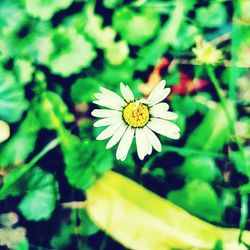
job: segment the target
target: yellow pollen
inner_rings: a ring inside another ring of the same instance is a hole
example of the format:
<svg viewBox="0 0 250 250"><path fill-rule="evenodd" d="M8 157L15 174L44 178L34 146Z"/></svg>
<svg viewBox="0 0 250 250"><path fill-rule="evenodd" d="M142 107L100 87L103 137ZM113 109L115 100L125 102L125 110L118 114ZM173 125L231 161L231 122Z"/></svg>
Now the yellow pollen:
<svg viewBox="0 0 250 250"><path fill-rule="evenodd" d="M141 103L131 102L124 108L123 113L123 117L125 121L129 126L134 127L142 127L146 125L149 119L149 111L147 106Z"/></svg>

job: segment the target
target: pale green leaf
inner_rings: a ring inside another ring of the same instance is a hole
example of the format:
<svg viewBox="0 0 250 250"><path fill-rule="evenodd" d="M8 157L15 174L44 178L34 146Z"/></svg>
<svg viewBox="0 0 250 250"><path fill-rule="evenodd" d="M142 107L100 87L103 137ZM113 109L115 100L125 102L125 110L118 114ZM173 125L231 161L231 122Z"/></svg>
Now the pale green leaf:
<svg viewBox="0 0 250 250"><path fill-rule="evenodd" d="M55 0L54 1L48 0L25 0L25 4L26 8L28 14L34 17L38 17L43 20L48 20L53 17L54 14L59 11L65 9L69 7L73 1L74 0L59 0L61 1Z"/></svg>
<svg viewBox="0 0 250 250"><path fill-rule="evenodd" d="M18 82L22 83L24 85L28 83L32 80L32 75L34 71L34 67L30 61L25 59L16 59L14 63L14 68L17 78Z"/></svg>
<svg viewBox="0 0 250 250"><path fill-rule="evenodd" d="M158 196L119 174L112 172L108 172L105 176L100 179L91 187L87 191L87 210L90 217L96 224L113 238L129 249L139 249L150 250L154 249L161 250L169 250L173 248L180 249L190 249L194 248L198 249L211 250L219 239L223 242L224 250L246 250L246 247L238 243L239 230L222 228L208 223L191 215L184 210L169 201ZM248 231L243 234L244 241L250 237L250 232Z"/></svg>
<svg viewBox="0 0 250 250"><path fill-rule="evenodd" d="M208 7L202 7L197 10L196 15L196 19L199 24L203 27L214 28L222 26L226 23L227 19L227 10L225 6L221 3L213 2L215 3L211 3Z"/></svg>
<svg viewBox="0 0 250 250"><path fill-rule="evenodd" d="M124 41L120 41L118 42L113 44L113 46L108 47L105 51L105 57L110 64L115 65L119 65L123 63L126 59L127 58L129 53L129 49L127 43Z"/></svg>
<svg viewBox="0 0 250 250"><path fill-rule="evenodd" d="M119 32L124 40L133 45L143 45L145 42L154 37L160 25L160 19L158 13L153 12L147 9L141 9L141 12L137 13L126 7L121 8L116 10L113 16L113 25L115 29Z"/></svg>
<svg viewBox="0 0 250 250"><path fill-rule="evenodd" d="M89 67L96 56L96 53L91 43L86 40L84 36L77 33L74 29L66 28L61 27L54 31L51 38L53 43L53 50L49 58L49 62L47 62L50 66L53 73L58 74L64 77L68 77L72 74L80 73L81 69Z"/></svg>

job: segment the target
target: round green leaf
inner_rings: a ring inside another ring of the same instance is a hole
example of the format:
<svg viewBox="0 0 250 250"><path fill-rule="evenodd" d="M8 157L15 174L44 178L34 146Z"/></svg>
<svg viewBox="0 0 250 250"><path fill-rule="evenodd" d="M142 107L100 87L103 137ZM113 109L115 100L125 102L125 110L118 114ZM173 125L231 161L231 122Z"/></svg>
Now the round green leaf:
<svg viewBox="0 0 250 250"><path fill-rule="evenodd" d="M77 34L75 30L63 28L58 28L60 29L55 30L51 37L53 45L53 50L49 57L49 61L46 63L50 66L53 73L58 74L64 77L67 77L73 74L79 73L82 69L90 66L93 60L96 56L96 53L91 43L86 40L83 35Z"/></svg>
<svg viewBox="0 0 250 250"><path fill-rule="evenodd" d="M26 193L24 197L18 206L18 207L21 212L28 220L32 220L36 221L50 218L51 215L55 207L56 200L58 199L57 188L57 184L52 174L47 173L41 170L40 168L36 167L26 174L24 177L26 181L27 188L25 189Z"/></svg>
<svg viewBox="0 0 250 250"><path fill-rule="evenodd" d="M215 2L206 7L202 7L197 10L196 15L196 19L199 24L203 27L212 28L214 28L222 26L226 23L227 19L227 11L225 7L222 3Z"/></svg>
<svg viewBox="0 0 250 250"><path fill-rule="evenodd" d="M197 180L193 180L193 181L189 183L181 189L176 191L171 191L168 195L168 199L190 212L202 218L212 221L220 222L223 211L223 209L215 192L211 186L207 183L202 181Z"/></svg>
<svg viewBox="0 0 250 250"><path fill-rule="evenodd" d="M183 173L186 179L197 179L205 181L210 182L214 180L217 174L217 168L214 159L210 157L206 156L192 156L187 158L182 166L181 172Z"/></svg>
<svg viewBox="0 0 250 250"><path fill-rule="evenodd" d="M142 9L140 13L135 12L130 9L126 7L124 7L115 11L113 18L113 23L114 27L121 35L124 40L133 45L142 45L150 39L154 37L159 27L160 23L160 18L158 14L147 9Z"/></svg>
<svg viewBox="0 0 250 250"><path fill-rule="evenodd" d="M100 82L94 78L92 77L89 77L85 78L80 78L72 85L71 90L71 97L74 103L79 104L77 103L89 102L93 100L94 98L93 94L98 91L98 87L100 86Z"/></svg>
<svg viewBox="0 0 250 250"><path fill-rule="evenodd" d="M70 184L75 187L83 190L87 188L92 185L97 178L113 167L113 159L111 151L105 151L103 143L94 141L87 141L81 142L74 136L70 135L69 137L65 139L66 143L63 149L65 160L66 168L65 173ZM66 146L70 144L70 147Z"/></svg>
<svg viewBox="0 0 250 250"><path fill-rule="evenodd" d="M13 75L9 75L0 76L0 83L1 81L0 88L0 120L3 120L10 123L16 122L22 118L23 112L27 109L28 105L28 103L25 97L23 86L17 84L15 81L14 77L11 76Z"/></svg>

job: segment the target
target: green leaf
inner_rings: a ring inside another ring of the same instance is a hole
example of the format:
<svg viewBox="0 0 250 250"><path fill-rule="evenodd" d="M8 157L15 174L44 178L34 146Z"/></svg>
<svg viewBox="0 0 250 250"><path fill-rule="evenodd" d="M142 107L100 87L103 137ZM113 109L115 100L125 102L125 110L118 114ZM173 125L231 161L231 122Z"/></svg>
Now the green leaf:
<svg viewBox="0 0 250 250"><path fill-rule="evenodd" d="M32 220L36 221L41 220L45 220L50 218L52 213L55 208L56 200L58 200L58 185L54 178L52 174L44 172L44 171L37 167L31 170L24 175L22 179L26 185L25 191L25 195L21 202L19 203L18 207L21 212L26 218L28 220Z"/></svg>
<svg viewBox="0 0 250 250"><path fill-rule="evenodd" d="M38 17L43 20L48 20L52 18L55 13L59 11L67 8L72 4L73 0L62 0L58 1L44 0L25 0L25 4L27 13L32 16L34 17Z"/></svg>
<svg viewBox="0 0 250 250"><path fill-rule="evenodd" d="M58 74L64 77L67 77L73 74L79 73L82 69L90 66L93 60L96 56L96 52L93 48L92 44L87 41L83 35L76 33L75 29L61 27L53 31L51 38L53 45L53 50L49 57L49 61L46 63L50 66L53 73Z"/></svg>
<svg viewBox="0 0 250 250"><path fill-rule="evenodd" d="M181 168L181 173L184 174L185 178L189 180L192 179L196 179L204 181L211 182L214 180L218 173L217 167L215 163L214 159L208 156L200 156L196 155L198 156L193 156L187 157L184 163Z"/></svg>
<svg viewBox="0 0 250 250"><path fill-rule="evenodd" d="M145 70L150 65L155 66L164 53L167 51L171 42L176 40L177 33L180 28L183 21L183 18L188 10L189 6L185 0L175 1L175 7L171 13L169 18L162 26L160 31L156 37L154 41L147 46L143 46L139 53L139 59L137 65L137 69L141 70ZM126 26L126 23L123 24Z"/></svg>
<svg viewBox="0 0 250 250"><path fill-rule="evenodd" d="M187 147L196 148L204 150L213 151L217 151L221 150L224 145L229 139L229 135L230 125L227 118L224 110L220 104L217 104L217 106L209 110L198 127L190 134L186 144ZM235 112L230 102L227 106L228 111L231 117L235 117Z"/></svg>
<svg viewBox="0 0 250 250"><path fill-rule="evenodd" d="M23 87L15 82L15 78L10 75L6 75L6 76L1 75L0 78L1 85L0 86L0 120L3 120L9 123L11 123L16 122L22 118L23 112L27 109L28 105L28 101L25 99L25 95Z"/></svg>
<svg viewBox="0 0 250 250"><path fill-rule="evenodd" d="M224 249L223 246L223 242L220 240L218 240L212 250L223 250Z"/></svg>
<svg viewBox="0 0 250 250"><path fill-rule="evenodd" d="M178 249L198 249L211 250L219 239L223 242L225 250L247 250L244 246L238 244L239 229L227 229L212 225L198 218L191 215L181 208L149 191L131 180L115 172L108 172L91 187L87 191L87 211L91 219L103 230L113 238L122 244L125 248L132 249L151 249L164 250L173 248ZM242 234L244 239L250 238L250 231L246 231ZM204 210L205 206L211 207L210 203L202 203L201 205ZM187 197L182 197L184 201Z"/></svg>
<svg viewBox="0 0 250 250"><path fill-rule="evenodd" d="M51 27L48 23L31 21L27 18L29 17L27 15L26 18L20 23L19 24L17 29L11 30L6 34L2 40L0 39L1 50L1 54L4 58L8 60L8 59L27 58L28 61L30 55L37 56L35 51L34 53L34 41L43 34L43 35L47 35L48 31L47 27ZM37 44L37 47L42 46L43 48L43 44Z"/></svg>
<svg viewBox="0 0 250 250"><path fill-rule="evenodd" d="M177 34L176 39L170 44L177 50L186 50L193 46L195 42L195 37L200 33L197 27L193 25L184 23L181 27Z"/></svg>
<svg viewBox="0 0 250 250"><path fill-rule="evenodd" d="M74 117L71 113L69 113L67 105L66 105L62 99L58 94L51 91L46 91L41 94L41 95L36 101L34 107L34 112L37 116L41 125L41 127L48 129L58 129L59 123L58 125L58 121L64 122L68 123L73 121Z"/></svg>
<svg viewBox="0 0 250 250"><path fill-rule="evenodd" d="M207 220L217 222L221 222L222 215L223 213L223 209L215 192L211 186L207 183L202 181L197 180L193 180L181 189L176 191L171 191L168 195L168 199L178 205L185 209L191 213Z"/></svg>
<svg viewBox="0 0 250 250"><path fill-rule="evenodd" d="M25 119L21 124L17 131L7 142L3 143L0 147L0 168L22 164L29 155L34 149L37 137L37 134L40 128L40 124L35 115L32 111L30 111Z"/></svg>
<svg viewBox="0 0 250 250"><path fill-rule="evenodd" d="M149 10L145 8L146 9L140 8L141 12L137 13L126 7L121 8L116 10L114 14L112 19L114 28L119 32L124 40L133 45L142 45L150 39L154 37L160 25L160 19L158 14Z"/></svg>
<svg viewBox="0 0 250 250"><path fill-rule="evenodd" d="M232 161L235 167L238 172L243 174L246 175L250 170L250 147L248 146L243 149L244 154L244 158L240 151L234 151L230 152L229 156L231 161ZM247 170L248 168L248 172Z"/></svg>
<svg viewBox="0 0 250 250"><path fill-rule="evenodd" d="M94 42L95 46L104 50L106 60L111 64L116 65L118 65L124 62L128 56L129 52L129 48L126 42L125 41L121 41L115 42L115 38L117 34L115 30L114 29L110 27L106 27L104 28L102 27L103 23L103 17L99 16L94 13L94 5L95 4L91 3L87 5L85 10L85 14L87 18L86 23L84 27L84 29L87 34L87 36L91 38Z"/></svg>
<svg viewBox="0 0 250 250"><path fill-rule="evenodd" d="M119 5L123 3L123 0L104 0L103 3L106 8L111 8L109 9L115 8Z"/></svg>
<svg viewBox="0 0 250 250"><path fill-rule="evenodd" d="M37 32L36 36L32 39L32 42L29 47L28 53L30 57L33 61L38 63L41 64L45 64L43 65L49 64L49 60L50 56L53 52L54 46L53 42L50 37L46 34L42 34L41 32ZM47 32L49 32L49 27L47 27Z"/></svg>
<svg viewBox="0 0 250 250"><path fill-rule="evenodd" d="M83 190L87 188L94 183L97 178L113 167L113 157L111 151L105 149L105 147L103 143L96 141L88 141L86 140L82 142L76 137L69 135L65 138L63 148L64 160L66 165L65 174L69 182L72 186Z"/></svg>
<svg viewBox="0 0 250 250"><path fill-rule="evenodd" d="M15 246L14 245L12 249L15 250L29 250L29 243L26 237L25 239L21 241L17 244Z"/></svg>
<svg viewBox="0 0 250 250"><path fill-rule="evenodd" d="M124 41L121 41L117 42L108 47L105 51L105 57L110 64L115 65L119 65L123 63L125 61L129 54L129 49L127 43Z"/></svg>
<svg viewBox="0 0 250 250"><path fill-rule="evenodd" d="M198 9L197 8L196 16L196 20L199 24L201 27L212 28L220 27L224 25L226 23L227 19L227 12L226 8L223 3L219 3L213 2L215 3L211 3L208 7L202 7Z"/></svg>
<svg viewBox="0 0 250 250"><path fill-rule="evenodd" d="M110 27L106 27L104 28L102 27L103 23L103 17L95 14L94 11L94 3L89 3L86 7L84 11L87 18L86 22L84 26L84 30L88 37L90 37L93 41L96 47L101 48L105 48L112 47L116 35L116 31L114 29Z"/></svg>
<svg viewBox="0 0 250 250"><path fill-rule="evenodd" d="M76 82L71 86L71 97L74 103L78 104L81 103L93 101L94 97L94 93L98 92L98 89L101 84L96 78L92 77L88 77L84 78L78 78Z"/></svg>
<svg viewBox="0 0 250 250"><path fill-rule="evenodd" d="M14 63L14 69L17 77L17 81L23 84L24 85L28 83L32 80L32 76L34 71L34 67L29 60L23 59L16 59Z"/></svg>
<svg viewBox="0 0 250 250"><path fill-rule="evenodd" d="M101 82L101 83L105 84L105 86L110 88L111 89L115 89L114 87L112 88L111 86L115 86L118 91L120 81L128 84L132 84L134 82L132 81L134 72L135 71L136 61L132 59L127 59L123 64L117 65L112 65L106 64L104 67L103 71L98 76ZM136 87L137 89L137 84Z"/></svg>
<svg viewBox="0 0 250 250"><path fill-rule="evenodd" d="M65 223L67 222L63 222L60 224L60 228L56 235L52 237L51 241L50 243L53 248L58 249L63 249L68 246L71 242L71 234L73 233L74 229L72 225L70 224Z"/></svg>
<svg viewBox="0 0 250 250"><path fill-rule="evenodd" d="M0 33L1 35L5 35L14 30L17 30L20 25L21 24L22 24L25 18L25 14L21 7L21 6L20 2L16 1L2 0L0 3ZM10 18L5 18L7 17L12 17Z"/></svg>
<svg viewBox="0 0 250 250"><path fill-rule="evenodd" d="M173 108L175 112L180 113L188 117L192 116L195 113L197 109L197 105L195 101L191 96L187 95L183 97L177 94L176 94L172 96L171 103Z"/></svg>
<svg viewBox="0 0 250 250"><path fill-rule="evenodd" d="M77 231L78 233L79 234L83 236L89 236L95 234L99 229L93 222L89 217L89 216L85 210L81 210L78 214L79 215L80 223L80 224Z"/></svg>

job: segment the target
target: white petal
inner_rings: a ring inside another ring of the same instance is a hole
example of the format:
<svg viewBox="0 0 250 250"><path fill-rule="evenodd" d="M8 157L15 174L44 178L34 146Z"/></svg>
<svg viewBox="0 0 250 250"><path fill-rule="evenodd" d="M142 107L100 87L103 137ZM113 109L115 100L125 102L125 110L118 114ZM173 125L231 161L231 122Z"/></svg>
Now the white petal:
<svg viewBox="0 0 250 250"><path fill-rule="evenodd" d="M137 128L136 131L136 140L137 152L140 159L143 160L146 155L152 153L152 146L148 139L147 138L144 128Z"/></svg>
<svg viewBox="0 0 250 250"><path fill-rule="evenodd" d="M99 140L104 140L112 136L116 131L123 123L123 121L119 122L121 123L116 123L111 125L106 128L98 135L96 139Z"/></svg>
<svg viewBox="0 0 250 250"><path fill-rule="evenodd" d="M140 160L143 160L145 156L147 153L145 149L143 144L144 142L142 137L141 130L142 129L138 128L136 130L136 144L138 156Z"/></svg>
<svg viewBox="0 0 250 250"><path fill-rule="evenodd" d="M149 106L152 106L162 101L167 97L171 90L170 88L166 88L157 92L154 97L148 100L149 102Z"/></svg>
<svg viewBox="0 0 250 250"><path fill-rule="evenodd" d="M116 93L105 88L101 87L100 89L104 95L105 95L109 98L116 100L117 103L118 101L121 105L122 106L126 105L126 102Z"/></svg>
<svg viewBox="0 0 250 250"><path fill-rule="evenodd" d="M121 82L120 85L120 90L123 97L127 102L127 99L129 99L129 96L127 96L127 90L124 84Z"/></svg>
<svg viewBox="0 0 250 250"><path fill-rule="evenodd" d="M152 116L164 119L170 120L174 120L178 118L178 115L176 113L168 111L161 109L155 109L151 110L150 108L150 113Z"/></svg>
<svg viewBox="0 0 250 250"><path fill-rule="evenodd" d="M147 125L149 128L157 133L158 133L173 139L178 139L180 138L180 134L179 132L180 130L178 126L168 121L156 118L151 118L150 122Z"/></svg>
<svg viewBox="0 0 250 250"><path fill-rule="evenodd" d="M126 156L127 156L128 152L133 140L135 129L134 129L129 126L128 127L119 143L116 153L116 158L122 160L122 161L125 160Z"/></svg>
<svg viewBox="0 0 250 250"><path fill-rule="evenodd" d="M133 93L128 85L126 85L127 93L129 97L130 101L134 101L134 97Z"/></svg>
<svg viewBox="0 0 250 250"><path fill-rule="evenodd" d="M147 136L147 130L145 128L147 127L143 127L141 131L142 133L142 137L143 137L145 141L144 145L146 146L146 151L149 156L152 152L152 145L150 141Z"/></svg>
<svg viewBox="0 0 250 250"><path fill-rule="evenodd" d="M134 101L134 97L132 92L128 86L125 86L121 81L120 86L121 93L126 101L127 102L129 102Z"/></svg>
<svg viewBox="0 0 250 250"><path fill-rule="evenodd" d="M106 146L106 149L108 149L112 147L118 143L122 137L124 133L128 126L123 123L115 132L108 142Z"/></svg>
<svg viewBox="0 0 250 250"><path fill-rule="evenodd" d="M169 109L169 105L167 103L163 102L159 103L149 108L151 109L149 110L152 115L153 113L159 111L157 110L162 110L167 111Z"/></svg>
<svg viewBox="0 0 250 250"><path fill-rule="evenodd" d="M111 109L118 110L123 110L123 106L122 108L121 106L116 104L117 103L111 102L100 100L96 100L92 102L98 105L106 107Z"/></svg>
<svg viewBox="0 0 250 250"><path fill-rule="evenodd" d="M122 119L120 116L115 116L117 117L110 117L101 119L97 121L93 124L95 126L93 127L98 127L107 126L112 124L117 123L123 120Z"/></svg>
<svg viewBox="0 0 250 250"><path fill-rule="evenodd" d="M147 137L148 141L150 141L154 149L159 152L162 150L162 146L160 140L158 138L155 134L155 133L150 130L146 125L143 129L145 130L145 133Z"/></svg>
<svg viewBox="0 0 250 250"><path fill-rule="evenodd" d="M118 105L119 106L124 107L127 103L121 98L117 95L120 98L117 98L111 95L104 93L97 93L93 95L98 99L100 100L98 101L111 102L112 102Z"/></svg>
<svg viewBox="0 0 250 250"><path fill-rule="evenodd" d="M113 116L111 117L118 116L122 117L122 112L116 110L104 109L94 109L91 113L92 116L97 117L103 118L104 117L108 117Z"/></svg>
<svg viewBox="0 0 250 250"><path fill-rule="evenodd" d="M158 92L163 90L165 88L166 82L167 81L163 80L159 82L154 88L148 97L148 100L152 100L157 94Z"/></svg>

